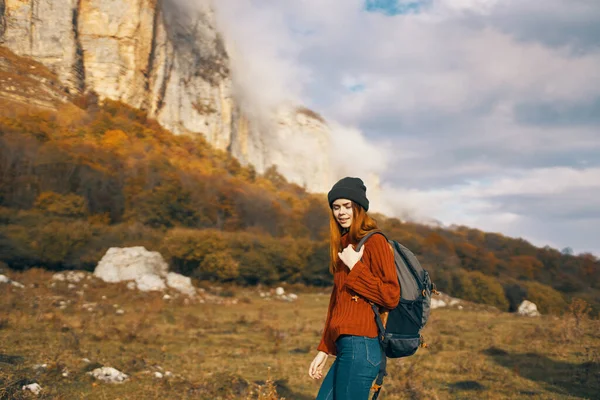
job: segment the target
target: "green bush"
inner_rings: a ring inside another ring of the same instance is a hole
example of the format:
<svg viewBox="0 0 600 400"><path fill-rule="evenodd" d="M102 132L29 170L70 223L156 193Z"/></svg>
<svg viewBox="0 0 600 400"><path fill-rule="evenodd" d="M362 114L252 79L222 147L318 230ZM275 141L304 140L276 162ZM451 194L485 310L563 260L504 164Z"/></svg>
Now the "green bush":
<svg viewBox="0 0 600 400"><path fill-rule="evenodd" d="M452 281L452 294L462 299L478 303L492 305L504 311L508 310L509 304L505 296L503 287L496 278L485 275L479 271L470 272L459 270L453 274Z"/></svg>
<svg viewBox="0 0 600 400"><path fill-rule="evenodd" d="M223 281L230 281L236 279L239 274L239 264L232 256L229 252L217 252L208 254L204 257L202 263L193 271L193 277L200 279L216 280Z"/></svg>
<svg viewBox="0 0 600 400"><path fill-rule="evenodd" d="M309 285L324 286L328 286L332 284L333 278L329 271L329 242L325 241L319 242L312 242L310 247L307 251L307 258L305 267L300 272L300 281L305 284Z"/></svg>
<svg viewBox="0 0 600 400"><path fill-rule="evenodd" d="M36 226L10 225L6 226L3 234L2 255L3 259L16 268L22 268L37 264L55 268L64 267L66 261L78 250L89 242L93 234L91 225L85 221L61 220L40 218Z"/></svg>
<svg viewBox="0 0 600 400"><path fill-rule="evenodd" d="M567 308L567 304L562 294L551 287L537 282L528 281L526 282L521 282L521 284L527 291L526 299L536 304L539 311L543 314L560 314Z"/></svg>
<svg viewBox="0 0 600 400"><path fill-rule="evenodd" d="M206 256L215 253L220 253L225 252L228 248L227 238L225 233L214 230L196 230L179 228L175 228L167 232L161 246L161 252L164 258L169 260L176 271L186 275L193 275L195 270L201 266Z"/></svg>

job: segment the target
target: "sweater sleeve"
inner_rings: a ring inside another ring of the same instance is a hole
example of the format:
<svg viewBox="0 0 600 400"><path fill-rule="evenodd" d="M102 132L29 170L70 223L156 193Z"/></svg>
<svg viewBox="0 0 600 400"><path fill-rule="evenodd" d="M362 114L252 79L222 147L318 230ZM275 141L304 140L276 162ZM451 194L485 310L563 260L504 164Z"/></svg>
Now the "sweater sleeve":
<svg viewBox="0 0 600 400"><path fill-rule="evenodd" d="M336 291L336 287L334 283L330 299L327 316L323 333L320 343L317 348L318 351L322 351L330 355L336 355L336 350L335 343L331 340L331 336L329 330L332 313L332 311L335 305L336 297L335 295Z"/></svg>
<svg viewBox="0 0 600 400"><path fill-rule="evenodd" d="M362 259L358 261L349 273L348 278L345 285L360 295L375 303L388 309L392 309L396 307L400 299L400 288L397 276L393 252L384 236L375 233L366 243Z"/></svg>

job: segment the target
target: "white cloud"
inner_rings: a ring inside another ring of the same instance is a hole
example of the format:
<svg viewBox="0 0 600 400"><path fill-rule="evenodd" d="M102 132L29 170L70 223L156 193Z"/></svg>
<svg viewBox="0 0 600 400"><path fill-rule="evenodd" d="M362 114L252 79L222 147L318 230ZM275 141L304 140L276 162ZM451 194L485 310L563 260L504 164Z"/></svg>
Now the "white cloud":
<svg viewBox="0 0 600 400"><path fill-rule="evenodd" d="M233 79L237 96L241 101L246 111L261 116L266 113L271 115L278 105L289 102L300 103L304 87L309 83L311 73L309 69L297 63L298 54L301 49L294 41L286 23L279 10L254 2L221 0L215 4L219 24L225 33L224 38L230 55Z"/></svg>
<svg viewBox="0 0 600 400"><path fill-rule="evenodd" d="M332 121L330 124L332 139L331 158L336 169L335 174L340 177L349 176L382 175L389 164L391 155L389 149L380 144L376 144L368 140L358 129L346 127Z"/></svg>
<svg viewBox="0 0 600 400"><path fill-rule="evenodd" d="M600 217L600 167L580 170L562 167L512 171L507 172L507 176L501 176L483 181L475 181L442 189L419 190L387 185L383 188L383 202L379 204L381 211L391 215L402 215L407 213L416 221L426 221L434 216L448 225L456 224L478 227L485 230L496 231L515 236L524 236L538 245L569 246L575 247L579 244L578 251L591 251L598 252L600 245L597 241L598 235L589 233L597 232L597 224ZM546 226L552 226L556 231L546 231Z"/></svg>
<svg viewBox="0 0 600 400"><path fill-rule="evenodd" d="M362 0L245 1L219 0L216 7L228 37L237 45L234 69L241 89L258 107L267 107L283 99L300 100L325 116L334 126L334 157L341 172L356 175L381 174L384 195L394 200L386 206L381 198L378 205L392 214L434 218L447 224L460 223L558 246L600 252L600 244L593 243L589 236L600 237L597 220L600 174L600 119L593 119L595 101L600 101L600 8L595 0L572 2L565 0L437 0L426 2L420 13L391 17L378 13L367 13ZM575 112L582 109L590 110L580 115Z"/></svg>

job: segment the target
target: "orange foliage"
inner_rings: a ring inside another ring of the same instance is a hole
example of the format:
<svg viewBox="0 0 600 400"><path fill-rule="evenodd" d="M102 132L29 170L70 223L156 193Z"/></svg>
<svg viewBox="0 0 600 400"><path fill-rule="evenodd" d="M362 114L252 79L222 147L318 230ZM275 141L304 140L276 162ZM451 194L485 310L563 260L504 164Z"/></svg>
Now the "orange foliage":
<svg viewBox="0 0 600 400"><path fill-rule="evenodd" d="M543 264L536 258L531 256L523 255L515 256L510 258L509 268L517 274L517 277L520 277L528 279L533 279L539 272L543 268Z"/></svg>
<svg viewBox="0 0 600 400"><path fill-rule="evenodd" d="M160 230L183 227L199 230L209 228L224 232L248 232L248 236L238 237L236 246L249 246L246 253L234 247L213 256L208 268L219 279L230 279L237 274L246 282L266 282L282 277L296 279L303 274L296 267L303 264L307 271L303 279L324 284L328 262L326 244L329 210L324 195L311 195L298 185L289 182L273 167L258 175L253 167L243 165L226 152L213 149L203 137L174 136L143 112L112 100L97 105L97 97L90 94L79 98L76 105L62 105L58 113L24 108L0 110L0 207L42 210L46 218L78 218L95 227L118 224L125 221ZM378 215L377 222L390 238L397 240L411 249L434 276L451 283L448 272L460 268L493 276L503 283L511 279L535 280L568 293L586 293L587 298L600 298L600 261L592 255L566 256L552 249L539 249L522 239L515 239L462 226L442 229ZM77 239L64 233L65 249L35 250L54 262L80 245ZM310 241L311 261L306 261L285 237ZM199 259L178 254L183 266L198 263ZM228 272L219 276L215 271L225 264ZM19 231L18 237L26 238L28 233ZM264 239L278 236L277 242ZM261 239L260 247L252 242Z"/></svg>

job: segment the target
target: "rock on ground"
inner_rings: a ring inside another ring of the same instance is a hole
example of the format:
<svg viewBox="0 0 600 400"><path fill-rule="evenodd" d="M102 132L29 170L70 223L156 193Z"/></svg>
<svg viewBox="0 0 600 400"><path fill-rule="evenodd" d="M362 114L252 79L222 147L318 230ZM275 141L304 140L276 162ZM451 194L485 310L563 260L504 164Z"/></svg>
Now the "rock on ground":
<svg viewBox="0 0 600 400"><path fill-rule="evenodd" d="M431 300L431 309L434 309L446 307L452 307L462 309L460 305L462 301L460 299L452 297L444 293L440 292L436 295L432 295Z"/></svg>
<svg viewBox="0 0 600 400"><path fill-rule="evenodd" d="M12 280L6 276L1 274L0 275L0 283L3 283L10 284L16 287L22 288L26 287L24 285L18 282Z"/></svg>
<svg viewBox="0 0 600 400"><path fill-rule="evenodd" d="M167 285L170 287L190 296L194 296L196 293L196 288L192 285L191 278L176 273L170 272L167 275Z"/></svg>
<svg viewBox="0 0 600 400"><path fill-rule="evenodd" d="M541 314L537 309L537 308L536 304L527 300L525 300L519 305L517 313L520 315L533 317L537 316L540 316Z"/></svg>
<svg viewBox="0 0 600 400"><path fill-rule="evenodd" d="M136 280L145 275L155 275L161 277L167 276L168 266L160 253L148 251L142 245L137 247L121 248L110 248L99 262L93 274L106 282L117 282L131 280Z"/></svg>
<svg viewBox="0 0 600 400"><path fill-rule="evenodd" d="M90 279L91 276L87 273L82 271L64 271L66 272L55 273L52 278L53 280L58 281L74 283L78 283L85 279Z"/></svg>
<svg viewBox="0 0 600 400"><path fill-rule="evenodd" d="M166 289L165 283L161 277L156 275L146 274L139 277L135 280L138 290L143 291L161 291Z"/></svg>
<svg viewBox="0 0 600 400"><path fill-rule="evenodd" d="M144 247L138 246L139 247L121 248L110 248L98 264L93 274L106 282L112 282L129 281L127 287L132 290L136 288L141 291L162 291L169 287L189 296L196 296L196 288L193 286L190 278L173 272L168 272L168 265L163 258L160 253L148 251Z"/></svg>
<svg viewBox="0 0 600 400"><path fill-rule="evenodd" d="M102 368L97 368L92 371L87 373L97 379L107 383L115 383L119 384L125 382L129 377L125 374L112 367L100 367Z"/></svg>
<svg viewBox="0 0 600 400"><path fill-rule="evenodd" d="M37 383L31 383L33 384L25 385L22 388L23 391L30 391L35 395L39 395L39 394L42 390L41 386Z"/></svg>
<svg viewBox="0 0 600 400"><path fill-rule="evenodd" d="M431 309L435 309L448 306L447 305L447 304L444 300L433 298L431 300Z"/></svg>

